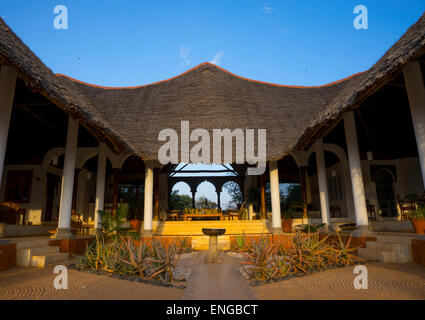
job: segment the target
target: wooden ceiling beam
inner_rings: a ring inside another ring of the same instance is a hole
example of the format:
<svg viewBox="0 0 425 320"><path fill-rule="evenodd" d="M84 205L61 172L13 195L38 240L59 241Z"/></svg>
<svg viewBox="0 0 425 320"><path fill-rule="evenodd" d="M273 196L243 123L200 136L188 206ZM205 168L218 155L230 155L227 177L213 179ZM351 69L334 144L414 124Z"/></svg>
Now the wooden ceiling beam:
<svg viewBox="0 0 425 320"><path fill-rule="evenodd" d="M51 124L43 118L37 114L30 110L29 109L27 106L23 105L19 107L24 110L33 117L51 129L56 129L56 127Z"/></svg>
<svg viewBox="0 0 425 320"><path fill-rule="evenodd" d="M50 102L46 102L44 103L14 103L13 106L17 106L21 107L23 106L27 107L40 106L56 106L56 105Z"/></svg>

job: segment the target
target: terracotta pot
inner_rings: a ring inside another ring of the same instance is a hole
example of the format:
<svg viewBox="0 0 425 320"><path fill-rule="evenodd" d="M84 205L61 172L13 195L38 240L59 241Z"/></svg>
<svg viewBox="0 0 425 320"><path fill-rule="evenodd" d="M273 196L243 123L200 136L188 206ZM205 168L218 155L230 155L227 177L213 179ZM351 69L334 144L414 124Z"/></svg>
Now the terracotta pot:
<svg viewBox="0 0 425 320"><path fill-rule="evenodd" d="M418 218L420 219L414 218L412 218L411 221L414 228L417 234L425 234L425 219L423 218Z"/></svg>
<svg viewBox="0 0 425 320"><path fill-rule="evenodd" d="M131 220L130 221L130 225L131 229L136 229L134 230L138 231L140 230L141 222L141 221L137 219L133 219Z"/></svg>
<svg viewBox="0 0 425 320"><path fill-rule="evenodd" d="M292 231L292 219L283 219L282 222L282 228L284 233L291 233Z"/></svg>

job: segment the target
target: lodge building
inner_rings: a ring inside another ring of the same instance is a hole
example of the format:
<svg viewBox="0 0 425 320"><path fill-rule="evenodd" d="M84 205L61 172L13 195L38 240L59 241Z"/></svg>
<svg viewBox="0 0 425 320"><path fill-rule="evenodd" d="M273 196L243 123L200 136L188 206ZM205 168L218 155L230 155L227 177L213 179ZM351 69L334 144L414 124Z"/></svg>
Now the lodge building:
<svg viewBox="0 0 425 320"><path fill-rule="evenodd" d="M137 192L143 192L143 202L141 234L160 234L168 217L168 196L176 182L186 182L194 195L200 182L209 181L214 184L219 199L226 178L181 179L175 177L176 165L161 165L158 160L158 133L167 127L179 131L181 121L190 121L191 128L217 129L267 129L267 172L259 177L245 175L248 164L225 164L233 176L227 178L239 184L245 198L250 188L260 190L262 202L258 209L248 204L251 219L258 217L267 232L282 233L282 217L279 188L280 183L300 183L305 207L301 221L324 222L331 231L341 224L356 223L355 234L367 234L388 221L401 221L406 218L399 200L410 194L423 195L425 178L425 14L368 70L326 85L310 87L278 85L243 78L210 63L203 63L174 78L143 86L115 88L92 85L52 72L19 38L1 18L0 20L0 202L16 204L20 209L0 212L1 236L6 237L42 234L55 228L57 239L74 237L71 226L72 215L77 214L90 223L91 234L102 227L98 210L116 210L119 203L119 186L134 186ZM271 209L267 210L264 195L266 183L270 185Z"/></svg>

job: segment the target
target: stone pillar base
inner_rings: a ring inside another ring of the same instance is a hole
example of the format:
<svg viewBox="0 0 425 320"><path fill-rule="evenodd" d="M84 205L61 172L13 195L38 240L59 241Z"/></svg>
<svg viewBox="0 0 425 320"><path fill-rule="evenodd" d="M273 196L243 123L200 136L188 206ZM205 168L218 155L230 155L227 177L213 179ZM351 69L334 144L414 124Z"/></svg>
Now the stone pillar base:
<svg viewBox="0 0 425 320"><path fill-rule="evenodd" d="M0 223L0 239L5 237L5 230L6 224L4 223Z"/></svg>
<svg viewBox="0 0 425 320"><path fill-rule="evenodd" d="M72 239L76 238L74 234L71 232L69 228L58 228L56 234L54 238L57 239Z"/></svg>
<svg viewBox="0 0 425 320"><path fill-rule="evenodd" d="M362 225L360 226L356 226L356 230L352 231L351 234L354 237L364 237L375 236L374 232L371 230L369 225Z"/></svg>
<svg viewBox="0 0 425 320"><path fill-rule="evenodd" d="M321 232L330 233L334 233L335 231L332 225L330 224L331 225L326 225L321 228L320 230Z"/></svg>
<svg viewBox="0 0 425 320"><path fill-rule="evenodd" d="M92 235L98 236L102 235L102 228L93 228L91 232Z"/></svg>
<svg viewBox="0 0 425 320"><path fill-rule="evenodd" d="M210 235L209 238L209 250L206 256L205 255L204 263L222 263L222 260L218 253L218 237L213 235Z"/></svg>
<svg viewBox="0 0 425 320"><path fill-rule="evenodd" d="M142 236L146 237L150 237L153 236L153 230L142 230Z"/></svg>
<svg viewBox="0 0 425 320"><path fill-rule="evenodd" d="M280 227L276 228L272 228L272 234L283 234L283 229Z"/></svg>

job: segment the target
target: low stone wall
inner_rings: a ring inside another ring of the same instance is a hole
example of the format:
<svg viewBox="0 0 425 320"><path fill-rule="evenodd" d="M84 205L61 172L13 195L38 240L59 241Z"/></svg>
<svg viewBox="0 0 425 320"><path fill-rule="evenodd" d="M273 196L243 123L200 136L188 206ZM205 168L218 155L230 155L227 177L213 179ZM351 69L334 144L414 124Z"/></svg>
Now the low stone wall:
<svg viewBox="0 0 425 320"><path fill-rule="evenodd" d="M340 240L345 245L346 245L349 239L350 241L349 247L352 248L356 247L359 248L366 248L366 241L377 241L377 237L363 237L365 236L359 237L351 237L351 241L350 239L350 235L339 234L339 238L337 234L330 234L327 239L328 243L330 241L339 243ZM327 235L325 234L321 234L320 237L322 239ZM357 250L353 252L356 256Z"/></svg>
<svg viewBox="0 0 425 320"><path fill-rule="evenodd" d="M270 234L264 235L239 235L244 237L246 244L250 244L255 241L257 241L262 237L269 237L273 244L287 248L291 247L293 244L293 239L295 235L293 234L276 234L274 235ZM238 236L229 236L230 244L231 245L236 243L236 237Z"/></svg>
<svg viewBox="0 0 425 320"><path fill-rule="evenodd" d="M188 236L151 236L149 237L143 237L139 238L142 240L134 240L135 244L140 244L140 241L146 242L148 243L154 240L158 240L159 241L166 246L174 242L178 245L180 241L187 241L187 245L191 247L192 247L192 237Z"/></svg>
<svg viewBox="0 0 425 320"><path fill-rule="evenodd" d="M16 266L16 243L10 243L9 241L5 240L0 240L0 272L6 270L7 268Z"/></svg>
<svg viewBox="0 0 425 320"><path fill-rule="evenodd" d="M406 220L402 221L395 220L393 221L381 221L371 222L372 230L376 232L394 232L411 233L415 233L415 231L412 224L410 220Z"/></svg>
<svg viewBox="0 0 425 320"><path fill-rule="evenodd" d="M267 235L272 241L275 245L282 246L286 248L290 248L293 244L293 239L296 234L291 234L277 234L273 235L271 234ZM375 241L378 239L375 237L351 237L350 244L350 248L356 247L365 248L366 246L366 241ZM320 234L318 238L322 239L328 235L327 242L337 242L337 243L341 240L344 244L348 244L347 243L350 238L350 235L344 235L340 234L338 239L338 234ZM245 238L246 243L250 243L257 240L262 236L258 235L254 235L250 236L246 235ZM236 236L230 236L230 243L236 243ZM356 252L353 253L356 254Z"/></svg>
<svg viewBox="0 0 425 320"><path fill-rule="evenodd" d="M71 257L73 255L82 255L85 251L87 244L93 240L95 238L92 236L88 236L86 237L81 237L73 239L53 239L49 241L49 245L52 246L56 246L60 247L60 253L70 253Z"/></svg>
<svg viewBox="0 0 425 320"><path fill-rule="evenodd" d="M8 224L0 223L0 238L12 237L35 236L42 236L49 235L48 231L56 229L56 226L48 225L33 226L31 225L12 225Z"/></svg>
<svg viewBox="0 0 425 320"><path fill-rule="evenodd" d="M419 263L425 266L425 240L413 239L411 241L412 254L414 262Z"/></svg>

